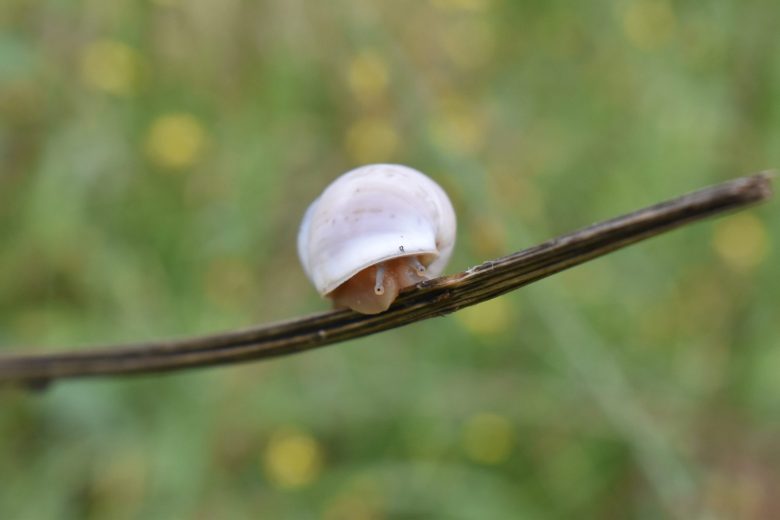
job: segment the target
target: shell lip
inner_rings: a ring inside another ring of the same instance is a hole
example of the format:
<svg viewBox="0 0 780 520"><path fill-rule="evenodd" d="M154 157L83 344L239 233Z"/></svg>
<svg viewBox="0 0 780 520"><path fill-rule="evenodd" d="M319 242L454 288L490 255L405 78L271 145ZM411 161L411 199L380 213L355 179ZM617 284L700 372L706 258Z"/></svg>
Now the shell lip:
<svg viewBox="0 0 780 520"><path fill-rule="evenodd" d="M354 270L337 280L334 280L321 290L319 292L321 296L326 297L358 273L373 266L388 260L400 258L406 258L414 256L426 256L431 259L427 264L423 262L426 266L440 256L437 250L423 250L410 251L406 249L403 254L389 254L377 259L371 263L360 267Z"/></svg>

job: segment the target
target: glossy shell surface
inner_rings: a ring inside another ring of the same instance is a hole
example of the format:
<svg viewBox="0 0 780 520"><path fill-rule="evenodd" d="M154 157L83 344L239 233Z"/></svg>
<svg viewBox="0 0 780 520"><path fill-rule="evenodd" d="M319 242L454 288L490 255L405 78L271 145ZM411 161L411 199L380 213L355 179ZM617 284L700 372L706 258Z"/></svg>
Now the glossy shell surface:
<svg viewBox="0 0 780 520"><path fill-rule="evenodd" d="M448 197L439 185L420 172L406 166L387 164L374 164L354 169L337 178L307 209L298 236L298 250L300 259L306 273L321 295L326 295L363 269L386 260L407 256L417 256L425 260L428 277L440 275L448 260L455 242L456 221L454 211Z"/></svg>

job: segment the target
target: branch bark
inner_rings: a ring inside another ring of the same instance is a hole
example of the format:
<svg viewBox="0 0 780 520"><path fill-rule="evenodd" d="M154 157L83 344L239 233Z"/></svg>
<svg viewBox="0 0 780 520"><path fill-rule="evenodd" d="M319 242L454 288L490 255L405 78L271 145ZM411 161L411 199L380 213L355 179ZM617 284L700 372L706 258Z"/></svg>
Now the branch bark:
<svg viewBox="0 0 780 520"><path fill-rule="evenodd" d="M538 245L498 259L487 261L463 272L426 281L404 292L388 311L377 315L362 315L346 310L332 311L246 329L193 338L104 347L51 354L13 354L0 356L0 384L14 383L38 388L58 379L94 376L111 376L161 372L266 359L300 352L365 336L437 316L443 316L468 306L488 300L566 269L634 243L707 217L743 208L771 197L771 173L761 173L716 185L563 235Z"/></svg>

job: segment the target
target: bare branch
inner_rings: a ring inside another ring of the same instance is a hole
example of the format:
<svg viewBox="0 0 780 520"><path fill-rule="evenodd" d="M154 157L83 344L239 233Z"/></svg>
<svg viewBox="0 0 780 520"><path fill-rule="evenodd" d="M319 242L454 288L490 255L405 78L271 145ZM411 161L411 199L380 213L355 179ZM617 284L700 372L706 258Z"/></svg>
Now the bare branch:
<svg viewBox="0 0 780 520"><path fill-rule="evenodd" d="M0 356L0 383L18 383L33 387L42 387L52 380L77 377L122 375L160 372L265 359L304 351L368 335L437 316L442 316L495 297L615 250L683 225L714 215L743 208L771 197L771 174L763 173L729 181L567 234L499 259L488 261L463 272L426 281L404 292L388 311L377 315L362 315L346 310L332 311L242 330L180 340L159 341L122 346L108 346L56 354Z"/></svg>

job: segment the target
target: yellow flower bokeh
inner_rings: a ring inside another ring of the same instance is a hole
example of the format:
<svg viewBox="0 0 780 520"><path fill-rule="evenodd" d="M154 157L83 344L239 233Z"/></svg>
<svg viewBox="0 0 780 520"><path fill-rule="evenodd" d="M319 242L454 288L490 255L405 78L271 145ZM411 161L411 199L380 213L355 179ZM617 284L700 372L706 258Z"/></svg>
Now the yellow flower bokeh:
<svg viewBox="0 0 780 520"><path fill-rule="evenodd" d="M91 43L84 48L80 57L80 74L83 83L89 87L119 96L128 96L133 94L137 88L140 77L141 63L140 55L131 47L121 42L110 40L99 40Z"/></svg>
<svg viewBox="0 0 780 520"><path fill-rule="evenodd" d="M189 167L196 163L205 148L206 140L206 133L200 121L191 114L183 113L162 115L154 121L148 131L145 143L145 150L150 160L157 166L170 169L177 169Z"/></svg>
<svg viewBox="0 0 780 520"><path fill-rule="evenodd" d="M622 23L624 32L629 41L641 50L650 51L660 48L669 41L674 34L677 24L674 12L670 4L664 0L639 0L626 8L622 13Z"/></svg>
<svg viewBox="0 0 780 520"><path fill-rule="evenodd" d="M337 494L327 503L322 513L322 520L379 520L385 517L383 513L384 505L383 489L382 484L369 476L359 475L353 479Z"/></svg>
<svg viewBox="0 0 780 520"><path fill-rule="evenodd" d="M356 121L348 128L345 141L345 148L350 158L357 164L368 163L387 162L392 158L399 145L399 139L398 134L391 121L384 118L364 118Z"/></svg>
<svg viewBox="0 0 780 520"><path fill-rule="evenodd" d="M490 61L495 47L495 31L493 26L485 19L473 17L465 19L439 27L435 33L438 45L456 67L467 70L480 66Z"/></svg>
<svg viewBox="0 0 780 520"><path fill-rule="evenodd" d="M446 151L461 154L475 153L483 147L486 135L485 122L481 115L468 100L456 95L444 95L440 101L431 122L430 133L434 141Z"/></svg>
<svg viewBox="0 0 780 520"><path fill-rule="evenodd" d="M514 432L511 422L505 417L492 413L480 413L471 417L467 422L463 430L462 443L465 453L474 461L485 464L497 464L507 459L511 453L514 443Z"/></svg>
<svg viewBox="0 0 780 520"><path fill-rule="evenodd" d="M295 488L304 486L313 482L319 477L323 464L323 451L318 441L312 436L306 433L295 429L286 428L275 432L272 436L264 452L263 465L266 473L270 480L281 488Z"/></svg>
<svg viewBox="0 0 780 520"><path fill-rule="evenodd" d="M490 6L490 0L432 0L432 4L437 8L444 10L453 10L477 12L487 10Z"/></svg>
<svg viewBox="0 0 780 520"><path fill-rule="evenodd" d="M512 308L507 298L496 298L474 306L463 309L455 315L460 324L472 334L476 336L487 336L503 332L508 327L512 316L516 317L517 310Z"/></svg>
<svg viewBox="0 0 780 520"><path fill-rule="evenodd" d="M742 213L721 221L716 225L712 241L713 247L718 255L733 269L739 271L749 271L758 266L766 257L769 247L769 238L764 225L757 217L749 213Z"/></svg>
<svg viewBox="0 0 780 520"><path fill-rule="evenodd" d="M389 80L389 74L387 65L381 56L372 50L364 50L354 57L350 62L347 73L347 82L351 91L358 101L366 105L374 103L384 96Z"/></svg>

